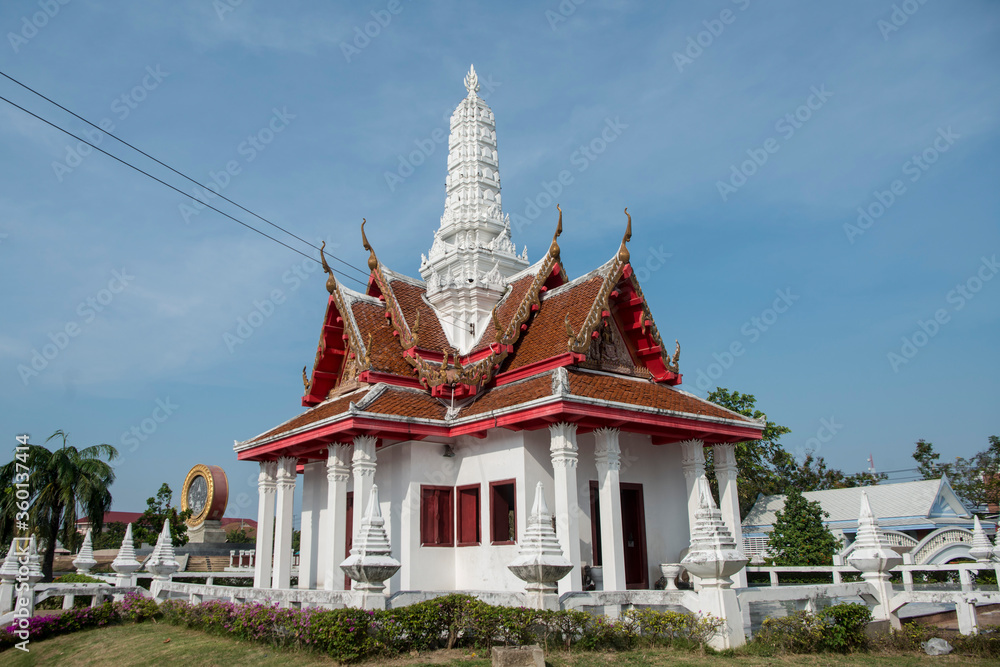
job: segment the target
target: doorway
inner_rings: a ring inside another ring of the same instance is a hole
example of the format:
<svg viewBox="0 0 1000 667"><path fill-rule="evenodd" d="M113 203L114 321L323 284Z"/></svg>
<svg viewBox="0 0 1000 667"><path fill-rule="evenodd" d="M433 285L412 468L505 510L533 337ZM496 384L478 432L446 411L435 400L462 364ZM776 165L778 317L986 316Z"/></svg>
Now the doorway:
<svg viewBox="0 0 1000 667"><path fill-rule="evenodd" d="M645 589L649 588L646 546L643 491L641 484L629 483L620 483L622 514L622 532L624 544L625 579L627 589ZM599 489L597 481L590 481L591 522L592 530L593 563L599 567L602 563L602 538L600 528L600 516Z"/></svg>

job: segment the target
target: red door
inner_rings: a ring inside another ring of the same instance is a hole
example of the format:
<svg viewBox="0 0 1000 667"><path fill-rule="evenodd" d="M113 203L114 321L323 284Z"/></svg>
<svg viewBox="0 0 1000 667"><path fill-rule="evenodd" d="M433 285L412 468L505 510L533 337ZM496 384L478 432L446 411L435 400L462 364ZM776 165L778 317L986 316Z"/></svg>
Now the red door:
<svg viewBox="0 0 1000 667"><path fill-rule="evenodd" d="M627 483L620 483L626 585L628 589L645 589L649 587L646 548L643 493L641 484ZM590 494L593 555L593 563L598 566L602 564L602 537L600 529L600 511L598 482L590 481Z"/></svg>
<svg viewBox="0 0 1000 667"><path fill-rule="evenodd" d="M346 551L344 558L348 557L352 548L353 538L353 492L347 492L346 497ZM345 590L351 590L352 580L345 573Z"/></svg>
<svg viewBox="0 0 1000 667"><path fill-rule="evenodd" d="M648 575L644 513L643 493L641 484L621 483L622 513L625 571L626 585L628 589L648 589Z"/></svg>

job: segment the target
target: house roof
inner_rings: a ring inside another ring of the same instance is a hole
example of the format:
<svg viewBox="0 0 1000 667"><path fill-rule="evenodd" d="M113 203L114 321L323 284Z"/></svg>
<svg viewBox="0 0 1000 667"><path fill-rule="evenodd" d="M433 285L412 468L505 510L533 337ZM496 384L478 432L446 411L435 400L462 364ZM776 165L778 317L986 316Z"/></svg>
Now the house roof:
<svg viewBox="0 0 1000 667"><path fill-rule="evenodd" d="M855 528L858 521L862 492L866 493L874 513L882 527L906 528L922 528L945 524L971 524L973 519L949 485L947 478L942 479L894 483L871 486L807 492L802 494L806 500L817 501L829 515L823 522L832 527ZM743 522L744 531L769 531L776 519L776 513L783 509L786 496L780 495L759 497Z"/></svg>

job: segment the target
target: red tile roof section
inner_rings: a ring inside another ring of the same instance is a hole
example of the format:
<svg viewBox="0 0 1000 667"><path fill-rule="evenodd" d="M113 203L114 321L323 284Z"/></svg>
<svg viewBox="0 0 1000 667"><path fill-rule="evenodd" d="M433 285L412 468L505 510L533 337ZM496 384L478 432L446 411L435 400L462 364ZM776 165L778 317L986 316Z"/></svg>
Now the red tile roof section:
<svg viewBox="0 0 1000 667"><path fill-rule="evenodd" d="M657 383L618 377L578 372L572 370L568 372L570 380L570 390L572 395L691 414L755 423L750 418L730 412L712 403L676 390L671 387Z"/></svg>
<svg viewBox="0 0 1000 667"><path fill-rule="evenodd" d="M393 328L385 317L385 310L382 306L361 301L357 301L351 307L360 332L363 344L368 346L368 338L370 333L372 337L369 353L372 369L386 372L407 377L415 377L416 373L403 357L402 349L398 340L393 334Z"/></svg>
<svg viewBox="0 0 1000 667"><path fill-rule="evenodd" d="M590 279L565 289L557 294L544 299L539 309L516 345L514 355L505 365L504 370L513 370L529 364L560 355L568 353L565 318L568 313L571 326L577 331L581 328L604 280L600 275Z"/></svg>
<svg viewBox="0 0 1000 667"><path fill-rule="evenodd" d="M390 284L405 318L410 330L414 330L417 312L420 312L420 324L418 334L419 348L439 351L444 347L448 347L453 354L455 349L451 347L434 311L423 299L425 289L401 280L392 280Z"/></svg>

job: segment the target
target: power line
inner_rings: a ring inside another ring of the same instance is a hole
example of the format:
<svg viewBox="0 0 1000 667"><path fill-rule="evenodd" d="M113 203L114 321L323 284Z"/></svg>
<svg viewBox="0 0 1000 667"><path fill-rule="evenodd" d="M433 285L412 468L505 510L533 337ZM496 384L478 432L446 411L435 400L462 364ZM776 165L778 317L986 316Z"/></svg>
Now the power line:
<svg viewBox="0 0 1000 667"><path fill-rule="evenodd" d="M293 247L215 207L187 193L155 176L108 152L52 122L47 120L4 97L0 96L1 100L56 129L102 153L180 194L202 204L208 208L261 235L299 254L313 262L318 262L314 258ZM361 280L335 269L330 269L346 278L365 285Z"/></svg>
<svg viewBox="0 0 1000 667"><path fill-rule="evenodd" d="M208 191L208 187L117 136L90 121L34 89L0 70L0 75L38 96L94 128L100 131L194 184ZM277 229L291 236L317 250L320 248L281 226L248 209L227 197L220 192L213 191L219 197ZM357 271L363 275L368 276L367 272L332 254L328 254L331 258Z"/></svg>

